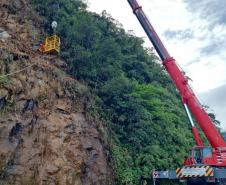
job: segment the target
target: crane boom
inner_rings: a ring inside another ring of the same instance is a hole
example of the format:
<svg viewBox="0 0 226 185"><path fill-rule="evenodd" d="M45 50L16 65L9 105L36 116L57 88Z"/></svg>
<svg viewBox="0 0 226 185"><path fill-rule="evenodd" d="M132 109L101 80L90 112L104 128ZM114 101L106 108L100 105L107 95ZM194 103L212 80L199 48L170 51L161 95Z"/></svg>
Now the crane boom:
<svg viewBox="0 0 226 185"><path fill-rule="evenodd" d="M162 42L159 37L154 28L149 21L147 17L143 11L141 6L139 6L137 0L127 0L132 8L134 13L138 19L157 52L163 63L167 71L168 72L180 93L183 102L185 106L189 107L189 109L192 113L198 124L202 130L208 140L210 144L213 148L226 147L226 143L223 138L218 131L200 103L199 102L190 86L189 86L187 78L177 65L174 59L170 55ZM195 138L197 143L198 145L198 139L199 138ZM193 135L196 137L198 136Z"/></svg>

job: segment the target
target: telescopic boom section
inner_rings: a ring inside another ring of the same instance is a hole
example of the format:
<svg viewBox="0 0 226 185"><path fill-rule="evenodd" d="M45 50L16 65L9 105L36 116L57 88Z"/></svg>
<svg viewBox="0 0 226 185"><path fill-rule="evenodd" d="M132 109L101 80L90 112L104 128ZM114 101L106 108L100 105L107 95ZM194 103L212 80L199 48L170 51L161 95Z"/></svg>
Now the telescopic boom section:
<svg viewBox="0 0 226 185"><path fill-rule="evenodd" d="M218 131L198 100L189 85L187 79L184 74L177 65L175 61L169 54L156 32L143 11L141 7L136 0L128 0L128 1L139 21L156 50L160 57L163 62L163 64L174 82L181 95L183 103L188 106L193 115L209 142L213 148L226 147L226 143Z"/></svg>

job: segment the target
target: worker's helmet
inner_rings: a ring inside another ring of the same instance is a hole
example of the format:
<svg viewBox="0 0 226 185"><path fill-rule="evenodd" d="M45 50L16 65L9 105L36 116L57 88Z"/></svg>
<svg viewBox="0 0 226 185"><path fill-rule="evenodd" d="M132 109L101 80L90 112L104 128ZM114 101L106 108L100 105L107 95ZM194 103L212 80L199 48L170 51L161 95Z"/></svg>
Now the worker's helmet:
<svg viewBox="0 0 226 185"><path fill-rule="evenodd" d="M53 21L51 25L54 31L57 27L58 23L55 21Z"/></svg>

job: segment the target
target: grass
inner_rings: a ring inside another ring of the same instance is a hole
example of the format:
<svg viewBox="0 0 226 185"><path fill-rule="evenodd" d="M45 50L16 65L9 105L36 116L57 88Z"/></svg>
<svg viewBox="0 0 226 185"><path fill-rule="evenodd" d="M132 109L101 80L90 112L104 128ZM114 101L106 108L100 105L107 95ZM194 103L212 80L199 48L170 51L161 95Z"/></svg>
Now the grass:
<svg viewBox="0 0 226 185"><path fill-rule="evenodd" d="M0 77L0 87L9 86L11 83L11 81L9 77Z"/></svg>

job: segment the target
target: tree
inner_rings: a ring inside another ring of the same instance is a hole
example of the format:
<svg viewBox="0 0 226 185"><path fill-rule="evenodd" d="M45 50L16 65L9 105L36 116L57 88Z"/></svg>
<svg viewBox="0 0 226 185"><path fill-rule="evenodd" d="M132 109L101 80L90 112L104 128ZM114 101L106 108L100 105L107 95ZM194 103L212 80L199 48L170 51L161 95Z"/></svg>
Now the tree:
<svg viewBox="0 0 226 185"><path fill-rule="evenodd" d="M182 160L194 142L184 110L180 102L179 94L175 90L174 86L152 50L142 47L144 41L130 33L127 33L118 22L105 12L100 15L86 11L86 3L78 0L60 0L56 1L50 0L32 0L36 9L45 19L46 30L50 35L49 25L53 19L59 23L58 33L61 37L62 43L61 57L67 62L68 66L67 70L70 75L81 81L89 87L95 100L93 105L96 116L104 120L108 125L108 136L112 163L115 170L117 184L122 185L138 185L141 177L150 177L150 173L154 167L158 169L175 168L182 164Z"/></svg>

